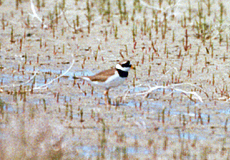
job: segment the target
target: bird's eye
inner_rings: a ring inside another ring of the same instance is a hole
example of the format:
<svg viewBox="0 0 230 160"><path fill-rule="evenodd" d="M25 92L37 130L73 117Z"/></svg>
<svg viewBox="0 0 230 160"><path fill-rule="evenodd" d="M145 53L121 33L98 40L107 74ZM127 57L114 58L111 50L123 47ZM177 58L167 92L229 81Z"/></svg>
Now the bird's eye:
<svg viewBox="0 0 230 160"><path fill-rule="evenodd" d="M130 62L131 61L127 61L127 62L120 65L123 67L131 67Z"/></svg>

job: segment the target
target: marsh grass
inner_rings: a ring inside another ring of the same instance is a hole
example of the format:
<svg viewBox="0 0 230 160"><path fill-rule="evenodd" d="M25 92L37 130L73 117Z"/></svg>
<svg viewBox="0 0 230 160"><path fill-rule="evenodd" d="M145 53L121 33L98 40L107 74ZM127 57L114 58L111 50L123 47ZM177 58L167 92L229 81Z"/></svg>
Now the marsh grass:
<svg viewBox="0 0 230 160"><path fill-rule="evenodd" d="M63 156L63 147L62 149L64 135L63 132L64 128L61 124L56 122L50 115L43 113L37 113L33 116L30 114L25 114L8 114L5 124L0 131L2 136L1 137L0 159L61 159Z"/></svg>

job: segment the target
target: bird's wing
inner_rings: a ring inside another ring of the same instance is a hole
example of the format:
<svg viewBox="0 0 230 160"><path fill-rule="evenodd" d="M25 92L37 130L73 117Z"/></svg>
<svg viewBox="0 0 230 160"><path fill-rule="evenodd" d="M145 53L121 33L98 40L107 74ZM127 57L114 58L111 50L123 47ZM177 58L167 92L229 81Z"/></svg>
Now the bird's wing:
<svg viewBox="0 0 230 160"><path fill-rule="evenodd" d="M98 73L93 76L88 76L88 79L89 77L91 81L98 81L102 82L106 81L109 77L110 76L114 75L116 70L114 69L116 68L111 68L113 69L109 69Z"/></svg>

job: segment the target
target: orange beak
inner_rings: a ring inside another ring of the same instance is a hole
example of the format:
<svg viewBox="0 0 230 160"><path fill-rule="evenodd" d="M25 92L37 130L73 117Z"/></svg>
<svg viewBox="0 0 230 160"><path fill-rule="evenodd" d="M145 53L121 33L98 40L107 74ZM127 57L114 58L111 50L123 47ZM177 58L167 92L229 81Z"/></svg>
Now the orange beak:
<svg viewBox="0 0 230 160"><path fill-rule="evenodd" d="M135 68L132 64L131 69L134 69L135 71Z"/></svg>

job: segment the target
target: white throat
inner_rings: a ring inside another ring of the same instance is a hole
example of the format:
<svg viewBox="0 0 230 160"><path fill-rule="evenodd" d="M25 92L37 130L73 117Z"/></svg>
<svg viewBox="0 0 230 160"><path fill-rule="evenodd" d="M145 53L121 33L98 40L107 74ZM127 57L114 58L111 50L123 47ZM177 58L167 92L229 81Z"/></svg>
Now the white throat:
<svg viewBox="0 0 230 160"><path fill-rule="evenodd" d="M130 67L123 67L119 64L116 65L116 69L117 69L128 72L130 69Z"/></svg>

